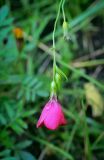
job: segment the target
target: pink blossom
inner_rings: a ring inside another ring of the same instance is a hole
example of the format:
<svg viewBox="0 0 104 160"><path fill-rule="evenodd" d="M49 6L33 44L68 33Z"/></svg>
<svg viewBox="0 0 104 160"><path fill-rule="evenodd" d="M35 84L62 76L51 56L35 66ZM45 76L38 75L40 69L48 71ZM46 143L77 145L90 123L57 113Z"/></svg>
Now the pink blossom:
<svg viewBox="0 0 104 160"><path fill-rule="evenodd" d="M43 125L47 127L48 129L53 130L57 129L60 125L65 125L67 123L63 113L62 108L60 104L57 100L57 99L53 97L53 98L50 99L48 103L47 103L43 109L43 110L37 123L37 128L43 126Z"/></svg>

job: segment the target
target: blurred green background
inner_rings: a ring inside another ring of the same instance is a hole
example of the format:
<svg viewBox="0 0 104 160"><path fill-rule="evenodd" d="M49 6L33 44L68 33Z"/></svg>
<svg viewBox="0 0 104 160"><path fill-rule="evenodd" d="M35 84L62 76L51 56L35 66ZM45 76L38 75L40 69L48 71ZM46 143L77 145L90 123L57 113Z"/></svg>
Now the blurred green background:
<svg viewBox="0 0 104 160"><path fill-rule="evenodd" d="M62 78L62 86L58 94L58 97L62 105L66 117L68 121L68 125L60 127L57 131L50 131L43 127L43 128L36 129L36 124L42 109L46 102L48 101L50 92L50 84L52 77L52 33L60 1L48 0L0 0L0 79L0 160L104 160L104 103L103 99L104 93L104 0L66 0L64 6L66 18L69 25L69 34L72 40L65 41L63 37L63 33L62 22L63 24L62 10L59 18L55 35L57 54L57 62L61 69L66 73L68 80L66 81Z"/></svg>

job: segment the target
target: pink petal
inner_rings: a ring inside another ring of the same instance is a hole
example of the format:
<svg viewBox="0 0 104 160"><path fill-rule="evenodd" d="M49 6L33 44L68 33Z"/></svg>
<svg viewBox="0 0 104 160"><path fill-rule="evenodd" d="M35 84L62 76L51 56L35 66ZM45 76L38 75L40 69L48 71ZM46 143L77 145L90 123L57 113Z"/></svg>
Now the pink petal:
<svg viewBox="0 0 104 160"><path fill-rule="evenodd" d="M64 125L67 124L67 120L65 118L63 113L62 113L60 121L60 125Z"/></svg>
<svg viewBox="0 0 104 160"><path fill-rule="evenodd" d="M67 121L64 116L64 113L63 113L61 105L58 103L58 106L60 109L61 114L60 119L60 125L63 125L67 124Z"/></svg>
<svg viewBox="0 0 104 160"><path fill-rule="evenodd" d="M37 128L42 126L43 124L44 119L45 119L48 114L50 107L50 100L45 106L43 109L43 110L37 123Z"/></svg>
<svg viewBox="0 0 104 160"><path fill-rule="evenodd" d="M61 107L59 105L57 101L53 100L52 101L51 105L50 103L51 107L50 110L48 114L44 120L44 125L49 129L53 130L57 129L59 125L64 123L63 119L64 120L62 113Z"/></svg>

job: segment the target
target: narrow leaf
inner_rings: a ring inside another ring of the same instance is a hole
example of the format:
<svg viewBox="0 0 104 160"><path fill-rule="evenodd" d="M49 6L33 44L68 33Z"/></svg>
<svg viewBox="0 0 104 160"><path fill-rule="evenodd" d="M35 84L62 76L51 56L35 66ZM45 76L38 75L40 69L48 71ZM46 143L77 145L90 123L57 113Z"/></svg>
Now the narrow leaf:
<svg viewBox="0 0 104 160"><path fill-rule="evenodd" d="M67 80L68 80L68 79L64 72L56 66L56 72L62 76Z"/></svg>

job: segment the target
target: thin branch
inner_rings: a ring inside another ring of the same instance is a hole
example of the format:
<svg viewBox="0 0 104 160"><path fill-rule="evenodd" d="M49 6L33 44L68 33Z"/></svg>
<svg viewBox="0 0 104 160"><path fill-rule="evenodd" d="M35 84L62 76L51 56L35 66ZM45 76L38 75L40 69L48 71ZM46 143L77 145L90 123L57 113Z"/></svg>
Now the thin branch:
<svg viewBox="0 0 104 160"><path fill-rule="evenodd" d="M101 55L104 54L104 48L100 49L99 49L93 52L89 55L88 54L79 58L75 59L74 62L76 62L79 61L77 62L87 60L90 58L93 58Z"/></svg>

